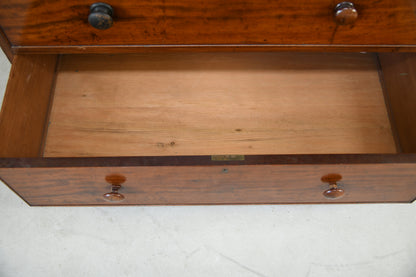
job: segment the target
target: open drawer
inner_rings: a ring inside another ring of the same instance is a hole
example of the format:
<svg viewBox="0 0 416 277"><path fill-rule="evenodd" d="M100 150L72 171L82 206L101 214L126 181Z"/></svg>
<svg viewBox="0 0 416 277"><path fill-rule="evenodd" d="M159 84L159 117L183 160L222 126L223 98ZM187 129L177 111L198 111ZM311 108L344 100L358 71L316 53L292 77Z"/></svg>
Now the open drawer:
<svg viewBox="0 0 416 277"><path fill-rule="evenodd" d="M112 55L17 55L14 59L0 119L0 178L30 205L128 205L312 203L411 202L416 196L416 54L306 53L217 53L159 53Z"/></svg>

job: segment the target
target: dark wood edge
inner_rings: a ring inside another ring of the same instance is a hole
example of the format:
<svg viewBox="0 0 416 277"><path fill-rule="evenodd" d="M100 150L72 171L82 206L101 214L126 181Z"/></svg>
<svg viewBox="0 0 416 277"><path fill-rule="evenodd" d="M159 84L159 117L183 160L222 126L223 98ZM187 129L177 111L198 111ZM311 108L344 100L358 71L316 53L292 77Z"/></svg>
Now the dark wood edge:
<svg viewBox="0 0 416 277"><path fill-rule="evenodd" d="M245 44L214 44L210 45L91 45L43 46L12 46L13 52L17 54L66 53L141 53L145 52L188 51L200 52L207 51L296 51L309 51L342 52L416 52L416 45L342 45L320 44Z"/></svg>
<svg viewBox="0 0 416 277"><path fill-rule="evenodd" d="M380 83L382 88L384 100L386 107L387 112L388 114L388 118L392 132L392 133L396 148L396 150L399 154L403 152L399 136L397 127L395 123L396 122L394 116L388 92L386 86L384 78L384 76L380 59L378 53L375 53L376 61L377 66L379 75Z"/></svg>
<svg viewBox="0 0 416 277"><path fill-rule="evenodd" d="M0 46L2 50L10 62L12 63L14 55L13 54L12 50L12 46L10 42L4 33L2 28L0 28Z"/></svg>
<svg viewBox="0 0 416 277"><path fill-rule="evenodd" d="M33 206L28 202L15 190L14 190L12 186L11 186L4 180L0 177L0 181L2 182L12 191L23 201L28 205L31 206Z"/></svg>
<svg viewBox="0 0 416 277"><path fill-rule="evenodd" d="M119 204L121 203L114 204L110 203L102 204L65 204L57 205L59 204L47 205L33 205L28 203L29 206L34 207L104 207L115 206L120 207L124 206L129 207L136 206L140 207L141 206L164 207L169 206L225 206L248 205L252 206L267 205L329 205L355 205L359 204L362 205L369 204L373 205L378 204L412 204L412 201L386 201L380 202L381 201L356 202L339 202L336 201L332 202L290 202L268 203L269 202L261 203L235 203L229 204L217 203L199 204L201 203L181 204Z"/></svg>
<svg viewBox="0 0 416 277"><path fill-rule="evenodd" d="M91 158L87 157L65 158L0 158L0 168L52 168L75 167L122 167L145 166L213 166L246 165L303 165L308 164L312 165L327 164L387 164L410 163L416 163L416 154L409 154L344 154L290 155L247 155L243 161L212 161L211 156L152 156L130 157L95 157Z"/></svg>

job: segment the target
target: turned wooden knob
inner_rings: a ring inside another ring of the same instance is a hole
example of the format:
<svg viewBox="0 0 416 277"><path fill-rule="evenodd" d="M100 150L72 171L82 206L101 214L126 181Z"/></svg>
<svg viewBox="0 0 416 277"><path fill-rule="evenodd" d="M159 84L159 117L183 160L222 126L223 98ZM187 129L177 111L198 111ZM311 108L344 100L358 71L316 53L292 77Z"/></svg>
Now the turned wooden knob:
<svg viewBox="0 0 416 277"><path fill-rule="evenodd" d="M108 175L110 176L106 176L106 181L111 184L111 192L106 193L103 195L103 199L109 202L120 202L124 200L126 197L122 194L118 192L122 187L121 184L125 182L126 178L124 176L120 175Z"/></svg>
<svg viewBox="0 0 416 277"><path fill-rule="evenodd" d="M354 6L354 4L350 2L340 2L342 3L337 4L334 10L334 16L335 22L339 25L353 25L356 20L358 16L358 13Z"/></svg>
<svg viewBox="0 0 416 277"><path fill-rule="evenodd" d="M322 177L321 180L329 185L329 189L328 189L323 192L324 197L328 199L338 199L344 196L344 189L340 188L338 183L337 182L341 180L342 176L338 174L329 174Z"/></svg>
<svg viewBox="0 0 416 277"><path fill-rule="evenodd" d="M91 5L90 9L90 13L88 17L88 21L90 25L97 29L104 30L110 28L113 24L113 10L111 6L105 3L95 3Z"/></svg>

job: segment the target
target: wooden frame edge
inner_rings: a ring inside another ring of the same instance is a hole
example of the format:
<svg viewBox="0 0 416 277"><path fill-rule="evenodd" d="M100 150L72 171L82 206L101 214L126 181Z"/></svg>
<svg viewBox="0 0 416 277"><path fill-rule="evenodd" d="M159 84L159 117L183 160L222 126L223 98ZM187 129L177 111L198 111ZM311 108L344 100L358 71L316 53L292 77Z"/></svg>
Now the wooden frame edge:
<svg viewBox="0 0 416 277"><path fill-rule="evenodd" d="M2 50L10 62L11 64L13 61L14 55L13 51L13 47L5 34L2 28L0 26L0 46Z"/></svg>
<svg viewBox="0 0 416 277"><path fill-rule="evenodd" d="M39 158L0 158L0 168L54 168L77 167L120 167L143 166L217 166L240 165L303 165L310 164L314 165L331 164L395 164L416 163L416 154L407 154L319 154L297 155L246 155L244 160L224 161L213 161L211 156L152 156L130 157L97 157Z"/></svg>
<svg viewBox="0 0 416 277"><path fill-rule="evenodd" d="M18 54L60 54L64 53L67 54L108 53L143 53L166 52L196 52L223 51L227 52L248 51L287 51L324 52L416 52L416 45L369 45L315 44L203 44L199 45L189 44L179 44L177 45L67 45L61 46L57 45L39 46L12 46L12 52Z"/></svg>

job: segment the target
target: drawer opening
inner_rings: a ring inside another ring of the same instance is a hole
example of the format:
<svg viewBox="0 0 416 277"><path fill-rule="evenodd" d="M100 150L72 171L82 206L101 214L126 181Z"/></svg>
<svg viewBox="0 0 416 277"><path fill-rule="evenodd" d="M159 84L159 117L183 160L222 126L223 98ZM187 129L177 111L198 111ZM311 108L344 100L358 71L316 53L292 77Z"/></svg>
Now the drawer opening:
<svg viewBox="0 0 416 277"><path fill-rule="evenodd" d="M380 153L395 153L396 149L387 113L375 58L372 54L302 54L280 53L211 53L177 54L100 55L64 55L60 61L44 153L46 157L87 156L130 156L280 154Z"/></svg>
<svg viewBox="0 0 416 277"><path fill-rule="evenodd" d="M413 146L402 148L400 130L396 131L398 118L390 102L390 94L385 95L383 91L390 83L380 71L377 55L356 53L240 53L167 53L108 55L61 55L54 73L41 142L37 141L39 149L38 156L49 157L169 156L208 155L348 154L379 154L408 152ZM22 157L29 156L23 153L18 155ZM12 156L6 152L3 157Z"/></svg>

